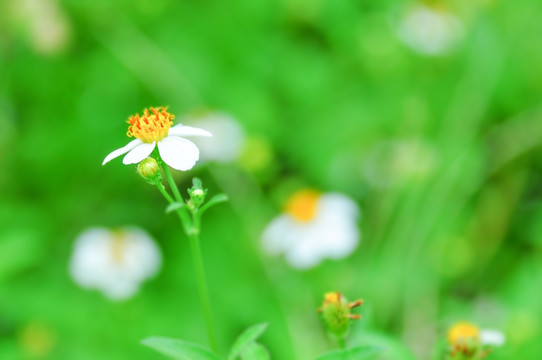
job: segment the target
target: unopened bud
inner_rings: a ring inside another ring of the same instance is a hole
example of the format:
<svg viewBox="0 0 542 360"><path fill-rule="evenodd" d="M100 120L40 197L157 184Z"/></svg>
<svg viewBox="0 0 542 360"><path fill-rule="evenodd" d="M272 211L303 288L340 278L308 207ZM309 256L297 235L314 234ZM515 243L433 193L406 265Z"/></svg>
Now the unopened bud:
<svg viewBox="0 0 542 360"><path fill-rule="evenodd" d="M189 205L193 210L197 209L204 203L207 192L207 189L203 189L201 181L197 178L193 178L193 185L192 187L188 189L189 196L190 198Z"/></svg>
<svg viewBox="0 0 542 360"><path fill-rule="evenodd" d="M460 322L455 324L449 329L447 339L450 346L450 357L453 359L457 358L460 359L481 359L484 353L482 350L480 331L478 327L472 324L465 322Z"/></svg>
<svg viewBox="0 0 542 360"><path fill-rule="evenodd" d="M156 185L161 182L161 174L159 170L159 164L155 159L151 157L147 157L139 163L137 167L137 171L141 177L143 177L149 184Z"/></svg>
<svg viewBox="0 0 542 360"><path fill-rule="evenodd" d="M350 303L347 300L341 293L337 292L325 293L323 305L319 310L320 313L325 326L329 333L341 339L348 331L351 325L351 320L356 320L360 319L360 315L352 314L351 309L362 305L363 300L358 300L354 302Z"/></svg>

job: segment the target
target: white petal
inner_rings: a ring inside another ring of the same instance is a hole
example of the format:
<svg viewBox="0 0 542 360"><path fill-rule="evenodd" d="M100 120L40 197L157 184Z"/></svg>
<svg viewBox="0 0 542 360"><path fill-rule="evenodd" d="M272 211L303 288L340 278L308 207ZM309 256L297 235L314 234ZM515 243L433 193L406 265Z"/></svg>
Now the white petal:
<svg viewBox="0 0 542 360"><path fill-rule="evenodd" d="M142 141L138 139L134 139L129 143L125 146L114 151L107 155L102 164L103 165L104 165L111 160L122 155L135 148L137 145L142 144Z"/></svg>
<svg viewBox="0 0 542 360"><path fill-rule="evenodd" d="M297 242L291 249L286 252L286 259L290 265L296 268L301 269L306 269L311 268L317 265L321 262L322 258L319 253L319 249L315 247L313 243L311 238L306 238L301 241Z"/></svg>
<svg viewBox="0 0 542 360"><path fill-rule="evenodd" d="M138 145L127 154L123 159L123 164L127 165L130 164L138 163L140 162L151 154L155 147L155 142L151 143L143 143Z"/></svg>
<svg viewBox="0 0 542 360"><path fill-rule="evenodd" d="M481 331L481 340L482 344L489 345L498 346L502 346L505 342L505 337L503 333L499 331L486 329Z"/></svg>
<svg viewBox="0 0 542 360"><path fill-rule="evenodd" d="M160 155L164 162L173 168L177 170L185 171L191 169L199 158L199 150L195 144L186 139L175 136L169 136L158 143L158 147Z"/></svg>
<svg viewBox="0 0 542 360"><path fill-rule="evenodd" d="M271 223L264 229L262 237L262 244L265 252L270 255L276 255L285 251L293 245L290 241L289 233L290 235L293 229L292 220L289 215L280 215L271 221Z"/></svg>
<svg viewBox="0 0 542 360"><path fill-rule="evenodd" d="M185 126L181 124L174 126L169 129L168 136L203 136L212 137L211 133L203 129L189 126Z"/></svg>

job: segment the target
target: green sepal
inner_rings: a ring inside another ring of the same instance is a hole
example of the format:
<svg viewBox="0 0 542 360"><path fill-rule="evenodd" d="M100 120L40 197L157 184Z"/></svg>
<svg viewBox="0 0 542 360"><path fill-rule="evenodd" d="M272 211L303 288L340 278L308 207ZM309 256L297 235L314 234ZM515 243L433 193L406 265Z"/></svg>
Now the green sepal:
<svg viewBox="0 0 542 360"><path fill-rule="evenodd" d="M156 351L173 359L180 360L220 360L220 358L209 349L200 345L184 341L184 340L160 337L150 337L141 341L142 344Z"/></svg>
<svg viewBox="0 0 542 360"><path fill-rule="evenodd" d="M267 327L267 323L260 324L254 325L244 331L236 340L232 346L229 353L227 360L234 360L244 352L247 347L255 342L265 331Z"/></svg>
<svg viewBox="0 0 542 360"><path fill-rule="evenodd" d="M358 346L348 349L335 350L319 356L316 360L370 360L375 359L378 354L383 350L383 348L374 346L362 345L364 346Z"/></svg>

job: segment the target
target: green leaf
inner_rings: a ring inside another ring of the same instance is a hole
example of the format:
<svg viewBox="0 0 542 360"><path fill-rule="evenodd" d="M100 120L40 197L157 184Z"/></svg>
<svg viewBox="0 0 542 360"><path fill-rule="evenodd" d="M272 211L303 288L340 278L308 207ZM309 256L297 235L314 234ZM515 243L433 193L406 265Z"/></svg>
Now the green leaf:
<svg viewBox="0 0 542 360"><path fill-rule="evenodd" d="M232 346L228 356L228 360L233 360L237 358L245 349L249 345L255 342L265 331L267 327L267 323L261 323L263 324L258 324L251 327L244 331L236 340Z"/></svg>
<svg viewBox="0 0 542 360"><path fill-rule="evenodd" d="M168 205L165 211L166 214L168 214L181 208L186 205L183 203L175 202Z"/></svg>
<svg viewBox="0 0 542 360"><path fill-rule="evenodd" d="M332 351L320 356L315 360L371 360L376 358L376 357L383 349L379 347L364 345L366 346L359 346L349 349L340 350L336 350Z"/></svg>
<svg viewBox="0 0 542 360"><path fill-rule="evenodd" d="M256 342L252 342L245 347L240 356L242 360L270 360L271 358L269 353L267 349L262 345Z"/></svg>
<svg viewBox="0 0 542 360"><path fill-rule="evenodd" d="M151 337L142 340L142 344L151 348L164 355L177 360L220 360L220 358L208 349L200 345L184 341L184 340L175 339L160 337Z"/></svg>
<svg viewBox="0 0 542 360"><path fill-rule="evenodd" d="M228 201L228 196L225 194L218 194L214 196L200 208L199 212L200 214L202 213L209 208L217 204Z"/></svg>

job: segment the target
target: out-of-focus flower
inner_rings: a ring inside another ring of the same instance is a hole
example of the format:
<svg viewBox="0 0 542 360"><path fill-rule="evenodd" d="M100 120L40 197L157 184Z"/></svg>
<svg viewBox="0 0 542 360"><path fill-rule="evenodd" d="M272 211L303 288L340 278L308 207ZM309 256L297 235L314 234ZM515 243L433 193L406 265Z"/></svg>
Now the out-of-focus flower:
<svg viewBox="0 0 542 360"><path fill-rule="evenodd" d="M132 296L139 290L140 284L146 279L155 275L161 266L161 255L152 238L145 232L138 228L125 228L113 231L105 228L96 227L87 230L80 234L76 240L69 268L72 277L76 283L85 288L101 290L108 298L116 300L126 299Z"/></svg>
<svg viewBox="0 0 542 360"><path fill-rule="evenodd" d="M480 330L476 325L466 322L459 322L455 324L448 330L447 339L451 349L450 354L451 358L453 358L460 353L461 358L474 359L482 359L487 355L488 351L484 349L484 346L500 346L504 344L505 340L504 334L495 330Z"/></svg>
<svg viewBox="0 0 542 360"><path fill-rule="evenodd" d="M411 8L404 14L397 27L398 37L408 46L418 53L425 55L439 55L447 53L455 47L463 35L463 31L461 23L454 15L443 9L432 8L419 4Z"/></svg>
<svg viewBox="0 0 542 360"><path fill-rule="evenodd" d="M70 25L66 16L55 0L14 0L12 7L15 19L26 28L28 35L35 50L40 53L48 55L56 53L64 49L69 42L71 33Z"/></svg>
<svg viewBox="0 0 542 360"><path fill-rule="evenodd" d="M359 241L360 234L357 224L359 216L359 209L355 202L346 196L338 193L321 194L312 190L303 190L296 193L288 200L283 213L273 220L264 231L262 238L264 250L271 255L284 253L289 264L297 268L308 268L318 265L324 258L331 258L336 259L346 257L355 249Z"/></svg>
<svg viewBox="0 0 542 360"><path fill-rule="evenodd" d="M200 151L200 161L214 161L226 163L236 161L242 152L246 138L245 133L240 123L233 117L223 112L205 111L203 112L191 114L183 117L182 122L194 126L207 129L214 135L212 140L205 138L199 138L194 140Z"/></svg>
<svg viewBox="0 0 542 360"><path fill-rule="evenodd" d="M329 292L324 295L324 301L321 308L318 309L327 330L331 335L338 337L343 337L348 331L351 324L351 320L358 320L362 317L360 315L352 314L351 310L356 307L363 305L363 300L358 300L354 302L350 303L347 300L340 292Z"/></svg>
<svg viewBox="0 0 542 360"><path fill-rule="evenodd" d="M161 107L155 108L151 107L150 110L144 109L143 116L137 114L129 118L128 122L130 125L128 129L127 136L137 138L125 146L110 153L104 160L102 165L117 157L127 153L123 160L123 164L131 164L138 163L149 156L157 145L160 156L165 163L175 169L185 171L191 169L199 158L199 148L192 142L182 137L189 136L213 136L208 131L198 128L187 126L180 124L172 127L175 116L167 112L167 107Z"/></svg>

